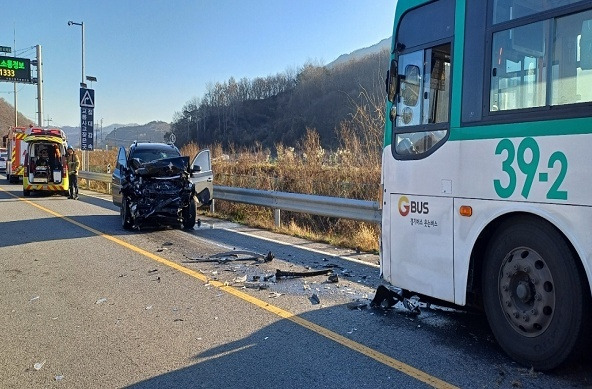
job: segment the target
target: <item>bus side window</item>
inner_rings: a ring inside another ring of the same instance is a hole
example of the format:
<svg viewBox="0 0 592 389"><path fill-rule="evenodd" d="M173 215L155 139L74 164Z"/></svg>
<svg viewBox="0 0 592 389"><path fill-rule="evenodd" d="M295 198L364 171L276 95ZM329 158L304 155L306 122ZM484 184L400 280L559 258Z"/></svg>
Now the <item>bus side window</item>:
<svg viewBox="0 0 592 389"><path fill-rule="evenodd" d="M552 18L522 25L493 33L490 94L489 107L490 112L514 110L592 102L592 9L583 12Z"/></svg>

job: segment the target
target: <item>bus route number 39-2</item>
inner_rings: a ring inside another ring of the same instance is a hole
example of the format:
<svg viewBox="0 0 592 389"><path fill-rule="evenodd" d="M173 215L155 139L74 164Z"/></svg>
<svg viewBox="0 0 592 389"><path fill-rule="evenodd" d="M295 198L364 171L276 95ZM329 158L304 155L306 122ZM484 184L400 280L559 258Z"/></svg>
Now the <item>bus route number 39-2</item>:
<svg viewBox="0 0 592 389"><path fill-rule="evenodd" d="M516 161L520 173L524 174L525 178L521 193L523 198L528 199L533 184L536 180L540 183L544 183L548 181L549 177L548 173L544 171L539 172L540 150L536 140L528 136L522 140L518 146L517 153L513 142L509 139L502 139L498 144L495 151L496 155L505 154L505 158L502 162L501 169L507 176L503 179L494 179L494 187L497 195L502 198L507 198L511 197L516 189L517 183L517 173L514 162ZM547 167L549 169L559 168L559 173L551 185L545 197L550 200L567 200L568 194L566 190L561 190L561 186L567 173L568 163L567 158L563 152L555 151L550 156L548 160ZM506 187L501 183L507 182Z"/></svg>

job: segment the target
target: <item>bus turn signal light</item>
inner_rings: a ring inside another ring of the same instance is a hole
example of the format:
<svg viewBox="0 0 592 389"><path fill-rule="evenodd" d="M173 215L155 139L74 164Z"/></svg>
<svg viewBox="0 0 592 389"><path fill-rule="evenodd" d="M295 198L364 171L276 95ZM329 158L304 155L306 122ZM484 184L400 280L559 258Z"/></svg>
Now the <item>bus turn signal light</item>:
<svg viewBox="0 0 592 389"><path fill-rule="evenodd" d="M470 217L472 216L472 207L470 206L463 206L465 205L461 206L459 212L461 216Z"/></svg>

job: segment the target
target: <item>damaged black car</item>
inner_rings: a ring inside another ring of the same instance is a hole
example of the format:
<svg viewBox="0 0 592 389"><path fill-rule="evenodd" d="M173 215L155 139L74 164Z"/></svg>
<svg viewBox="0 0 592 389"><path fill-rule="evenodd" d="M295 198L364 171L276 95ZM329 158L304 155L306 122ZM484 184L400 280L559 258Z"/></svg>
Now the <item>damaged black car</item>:
<svg viewBox="0 0 592 389"><path fill-rule="evenodd" d="M194 158L193 163L189 165L189 157L182 156L175 145L160 143L134 143L130 147L128 153L122 146L119 151L117 165L112 176L113 203L120 208L121 224L124 229L137 229L145 225L170 226L180 226L186 229L192 229L196 223L196 216L198 207L210 205L212 200L213 178L211 167L210 150L203 150Z"/></svg>

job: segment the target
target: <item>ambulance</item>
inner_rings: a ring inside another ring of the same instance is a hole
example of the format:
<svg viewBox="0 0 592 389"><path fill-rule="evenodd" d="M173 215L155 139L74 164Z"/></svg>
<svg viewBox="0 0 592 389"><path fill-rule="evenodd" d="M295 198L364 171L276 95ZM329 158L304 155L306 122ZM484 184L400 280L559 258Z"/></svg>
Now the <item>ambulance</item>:
<svg viewBox="0 0 592 389"><path fill-rule="evenodd" d="M23 167L27 148L24 139L30 131L30 129L25 127L10 127L7 135L5 136L6 140L7 155L6 168L6 178L11 183L17 183L22 179L23 173Z"/></svg>
<svg viewBox="0 0 592 389"><path fill-rule="evenodd" d="M27 143L24 163L23 176L23 195L28 196L34 191L52 192L66 196L68 196L69 184L66 154L67 144L66 134L61 129L47 129L33 127L23 141Z"/></svg>

